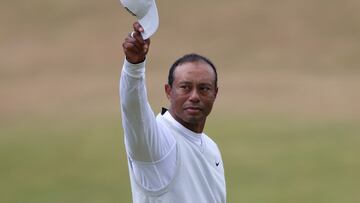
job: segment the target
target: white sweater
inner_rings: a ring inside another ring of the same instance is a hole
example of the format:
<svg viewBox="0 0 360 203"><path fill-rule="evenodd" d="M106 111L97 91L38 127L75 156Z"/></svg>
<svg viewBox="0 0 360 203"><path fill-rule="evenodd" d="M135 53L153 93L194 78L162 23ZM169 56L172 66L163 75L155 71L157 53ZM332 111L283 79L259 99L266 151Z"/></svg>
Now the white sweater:
<svg viewBox="0 0 360 203"><path fill-rule="evenodd" d="M133 200L134 203L150 203L154 202L174 203L222 203L226 202L226 190L223 163L220 152L217 146L208 136L203 133L196 133L184 127L171 116L167 111L155 116L148 102L145 84L145 63L135 64L131 64L125 60L120 81L120 93L122 116L122 121L124 130L126 150L129 158L129 170Z"/></svg>

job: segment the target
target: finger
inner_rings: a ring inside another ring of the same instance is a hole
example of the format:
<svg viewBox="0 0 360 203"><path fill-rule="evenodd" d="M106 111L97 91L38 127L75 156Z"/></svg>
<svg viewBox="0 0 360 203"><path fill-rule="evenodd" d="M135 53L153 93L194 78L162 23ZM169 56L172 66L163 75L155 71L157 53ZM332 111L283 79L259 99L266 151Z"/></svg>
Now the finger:
<svg viewBox="0 0 360 203"><path fill-rule="evenodd" d="M134 30L135 32L131 35L135 38L136 38L139 43L140 43L143 47L145 43L142 37L141 32L144 32L144 30L140 23L139 22L135 22L133 25Z"/></svg>
<svg viewBox="0 0 360 203"><path fill-rule="evenodd" d="M129 52L133 52L137 53L141 52L133 43L125 42L123 44L123 48L126 53Z"/></svg>
<svg viewBox="0 0 360 203"><path fill-rule="evenodd" d="M141 33L142 32L144 32L144 30L140 23L139 22L135 22L133 25L134 31L137 31Z"/></svg>
<svg viewBox="0 0 360 203"><path fill-rule="evenodd" d="M145 43L143 47L145 55L148 51L150 46L150 38L147 39L143 42Z"/></svg>
<svg viewBox="0 0 360 203"><path fill-rule="evenodd" d="M145 45L145 41L144 41L140 32L136 31L135 31L133 35L134 37L135 40L136 38L136 42L137 42L139 46L143 47Z"/></svg>
<svg viewBox="0 0 360 203"><path fill-rule="evenodd" d="M138 45L135 41L135 39L131 38L126 38L125 42L123 44L123 48L125 53L130 52L137 53L139 55L143 55L147 53L148 51L148 46L142 46Z"/></svg>
<svg viewBox="0 0 360 203"><path fill-rule="evenodd" d="M130 36L125 39L125 42L133 44L138 50L142 50L144 46L144 45L139 42L138 41L136 37L135 39L135 33L134 35L133 33L134 37L130 37Z"/></svg>
<svg viewBox="0 0 360 203"><path fill-rule="evenodd" d="M129 36L133 35L132 36L134 37L127 37L131 39L125 39L130 43L134 43L134 44L138 49L140 53L147 53L149 48L149 39L148 41L144 41L142 37L141 33L137 32L138 31L133 31Z"/></svg>
<svg viewBox="0 0 360 203"><path fill-rule="evenodd" d="M147 39L144 41L147 48L149 48L151 40L150 39L149 37L148 39Z"/></svg>
<svg viewBox="0 0 360 203"><path fill-rule="evenodd" d="M150 41L151 41L149 37L148 39L144 40L146 44L150 45Z"/></svg>
<svg viewBox="0 0 360 203"><path fill-rule="evenodd" d="M128 58L135 58L139 55L138 54L136 51L128 50L127 50L125 56Z"/></svg>
<svg viewBox="0 0 360 203"><path fill-rule="evenodd" d="M136 49L134 45L130 43L123 43L123 47L126 58L130 63L132 63L136 64L145 60L146 55L138 50L139 49Z"/></svg>

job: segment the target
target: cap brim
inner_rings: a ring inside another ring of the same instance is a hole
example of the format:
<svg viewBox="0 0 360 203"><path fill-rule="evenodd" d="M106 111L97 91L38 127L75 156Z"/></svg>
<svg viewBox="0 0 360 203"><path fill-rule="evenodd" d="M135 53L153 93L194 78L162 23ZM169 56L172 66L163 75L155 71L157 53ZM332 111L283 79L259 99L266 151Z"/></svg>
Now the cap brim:
<svg viewBox="0 0 360 203"><path fill-rule="evenodd" d="M145 31L141 33L143 38L143 39L147 39L155 33L159 25L159 19L158 12L156 4L154 0L152 0L152 4L148 12L143 18L139 19L138 20L144 30Z"/></svg>

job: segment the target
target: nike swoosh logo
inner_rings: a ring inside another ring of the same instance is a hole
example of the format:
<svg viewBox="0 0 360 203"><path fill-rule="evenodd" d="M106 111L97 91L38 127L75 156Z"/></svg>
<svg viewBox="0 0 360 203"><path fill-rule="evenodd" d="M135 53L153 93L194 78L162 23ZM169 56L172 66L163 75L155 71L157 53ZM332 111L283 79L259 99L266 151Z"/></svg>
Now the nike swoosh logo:
<svg viewBox="0 0 360 203"><path fill-rule="evenodd" d="M220 162L215 162L216 166L219 166Z"/></svg>

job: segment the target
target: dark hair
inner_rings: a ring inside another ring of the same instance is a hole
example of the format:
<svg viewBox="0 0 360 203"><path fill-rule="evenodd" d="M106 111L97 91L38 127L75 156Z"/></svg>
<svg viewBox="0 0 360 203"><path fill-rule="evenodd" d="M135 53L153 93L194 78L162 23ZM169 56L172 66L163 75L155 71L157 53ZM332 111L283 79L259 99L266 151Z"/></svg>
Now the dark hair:
<svg viewBox="0 0 360 203"><path fill-rule="evenodd" d="M170 67L168 77L168 83L172 88L172 86L174 79L174 72L176 68L177 67L183 64L191 62L203 62L209 65L213 70L215 74L215 87L217 87L217 73L215 65L207 58L198 54L193 53L191 54L187 54L176 60L172 66Z"/></svg>

